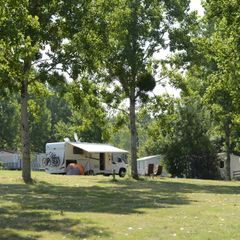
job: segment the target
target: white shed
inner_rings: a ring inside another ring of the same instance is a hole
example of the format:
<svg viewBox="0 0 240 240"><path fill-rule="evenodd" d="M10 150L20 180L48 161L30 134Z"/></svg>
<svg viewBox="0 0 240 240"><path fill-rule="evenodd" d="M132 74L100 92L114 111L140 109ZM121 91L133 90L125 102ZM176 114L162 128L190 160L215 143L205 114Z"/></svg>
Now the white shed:
<svg viewBox="0 0 240 240"><path fill-rule="evenodd" d="M239 175L238 178L240 177L240 162L240 156L232 154L230 154L230 169L231 179L237 178L236 177L236 175ZM218 154L219 162L219 168L221 177L224 179L226 178L226 163L227 157L226 153L220 153ZM239 173L239 174L237 174L235 173Z"/></svg>
<svg viewBox="0 0 240 240"><path fill-rule="evenodd" d="M163 166L163 161L162 163L163 156L161 155L152 155L154 156L149 156L137 159L137 164L138 174L141 175L146 175L148 172L148 165L150 164L154 164L154 166L160 165ZM163 168L162 174L160 175L166 176L167 174L167 173Z"/></svg>

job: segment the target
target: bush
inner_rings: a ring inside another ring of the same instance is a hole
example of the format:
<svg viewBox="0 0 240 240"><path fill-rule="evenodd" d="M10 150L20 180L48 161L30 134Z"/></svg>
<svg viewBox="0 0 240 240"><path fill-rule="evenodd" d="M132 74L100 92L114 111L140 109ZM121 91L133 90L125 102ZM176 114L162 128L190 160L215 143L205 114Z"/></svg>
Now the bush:
<svg viewBox="0 0 240 240"><path fill-rule="evenodd" d="M4 168L4 163L0 161L0 170L3 170Z"/></svg>

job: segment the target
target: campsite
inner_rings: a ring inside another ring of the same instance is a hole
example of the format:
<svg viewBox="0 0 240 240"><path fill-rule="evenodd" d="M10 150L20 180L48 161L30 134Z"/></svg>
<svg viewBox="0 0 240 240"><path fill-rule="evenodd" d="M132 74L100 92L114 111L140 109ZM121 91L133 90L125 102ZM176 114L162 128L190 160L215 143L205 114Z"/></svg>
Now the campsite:
<svg viewBox="0 0 240 240"><path fill-rule="evenodd" d="M54 240L58 239L105 240L166 240L170 239L210 240L240 240L239 225L240 159L240 0L156 0L0 0L0 240Z"/></svg>

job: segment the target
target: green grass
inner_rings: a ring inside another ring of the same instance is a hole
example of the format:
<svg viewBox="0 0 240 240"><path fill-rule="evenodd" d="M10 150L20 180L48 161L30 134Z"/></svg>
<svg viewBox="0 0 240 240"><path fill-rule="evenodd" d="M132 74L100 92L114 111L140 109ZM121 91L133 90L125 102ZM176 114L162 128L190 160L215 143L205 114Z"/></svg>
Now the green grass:
<svg viewBox="0 0 240 240"><path fill-rule="evenodd" d="M73 239L128 239L132 240L187 239L194 240L205 239L240 239L240 182L210 181L182 179L155 178L155 179L146 178L142 181L136 181L125 178L121 179L117 177L117 181L113 182L111 177L95 176L74 176L52 175L41 172L32 172L35 181L34 185L25 185L21 179L21 172L15 171L0 171L0 239L35 240L39 239L55 240L64 239L68 240Z"/></svg>

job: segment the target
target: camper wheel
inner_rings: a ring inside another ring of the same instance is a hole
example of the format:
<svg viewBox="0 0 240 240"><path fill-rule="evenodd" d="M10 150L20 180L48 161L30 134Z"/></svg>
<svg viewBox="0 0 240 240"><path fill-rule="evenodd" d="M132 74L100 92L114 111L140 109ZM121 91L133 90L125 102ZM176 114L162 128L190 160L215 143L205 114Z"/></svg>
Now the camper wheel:
<svg viewBox="0 0 240 240"><path fill-rule="evenodd" d="M121 168L119 171L119 177L125 177L126 173L126 169L125 168Z"/></svg>

